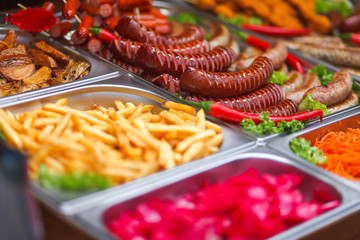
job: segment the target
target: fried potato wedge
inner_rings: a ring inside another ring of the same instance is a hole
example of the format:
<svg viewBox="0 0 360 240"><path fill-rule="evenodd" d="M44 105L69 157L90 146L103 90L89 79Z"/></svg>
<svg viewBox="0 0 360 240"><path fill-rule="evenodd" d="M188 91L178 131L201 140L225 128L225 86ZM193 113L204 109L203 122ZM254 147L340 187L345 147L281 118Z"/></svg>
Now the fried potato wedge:
<svg viewBox="0 0 360 240"><path fill-rule="evenodd" d="M59 63L65 66L70 62L71 58L63 53L54 48L43 41L42 41L35 43L35 47L36 47L41 50L48 54L52 57Z"/></svg>
<svg viewBox="0 0 360 240"><path fill-rule="evenodd" d="M17 36L14 30L12 29L10 29L4 38L3 41L7 44L8 48L13 48L17 46Z"/></svg>
<svg viewBox="0 0 360 240"><path fill-rule="evenodd" d="M23 79L24 84L38 84L44 82L49 79L51 78L52 73L51 68L47 67L48 66L43 66L30 76L26 78Z"/></svg>
<svg viewBox="0 0 360 240"><path fill-rule="evenodd" d="M70 65L66 68L66 72L64 76L65 83L66 82L74 81L75 80L85 72L90 66L90 64L86 62L82 61L78 61Z"/></svg>

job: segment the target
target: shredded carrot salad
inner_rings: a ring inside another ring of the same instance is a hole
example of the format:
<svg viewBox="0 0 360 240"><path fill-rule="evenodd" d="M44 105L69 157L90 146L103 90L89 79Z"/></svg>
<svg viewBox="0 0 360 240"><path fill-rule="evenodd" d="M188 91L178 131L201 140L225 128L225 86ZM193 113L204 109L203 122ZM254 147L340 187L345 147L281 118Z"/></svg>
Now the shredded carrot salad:
<svg viewBox="0 0 360 240"><path fill-rule="evenodd" d="M346 132L335 132L331 131L322 138L323 139L315 141L315 146L319 149L323 150L323 155L327 156L327 162L322 165L318 165L329 171L338 175L354 180L360 181L360 129L356 129L348 128Z"/></svg>

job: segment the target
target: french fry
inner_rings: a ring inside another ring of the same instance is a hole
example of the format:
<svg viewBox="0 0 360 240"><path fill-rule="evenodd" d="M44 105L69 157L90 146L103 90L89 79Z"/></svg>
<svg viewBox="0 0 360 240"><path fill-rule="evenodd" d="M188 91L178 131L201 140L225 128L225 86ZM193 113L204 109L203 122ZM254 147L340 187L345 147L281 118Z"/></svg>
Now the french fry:
<svg viewBox="0 0 360 240"><path fill-rule="evenodd" d="M206 125L205 114L204 110L202 109L200 109L197 114L196 117L197 115L196 120L196 126L201 129L204 130L205 130Z"/></svg>
<svg viewBox="0 0 360 240"><path fill-rule="evenodd" d="M124 104L120 101L114 101L115 104L118 110L121 110L125 108Z"/></svg>
<svg viewBox="0 0 360 240"><path fill-rule="evenodd" d="M185 152L183 156L183 162L188 162L192 160L203 150L204 144L203 142L199 141L190 146Z"/></svg>
<svg viewBox="0 0 360 240"><path fill-rule="evenodd" d="M171 113L168 111L161 111L159 115L161 116L169 122L169 123L181 125L186 125L186 123L183 119L179 118L176 114Z"/></svg>
<svg viewBox="0 0 360 240"><path fill-rule="evenodd" d="M2 110L0 108L0 126L6 137L16 148L20 149L24 146L23 145L22 141L19 135L16 131L16 130L12 128L7 120L6 115L6 113Z"/></svg>
<svg viewBox="0 0 360 240"><path fill-rule="evenodd" d="M194 115L196 114L196 111L194 107L188 105L177 103L171 101L167 101L163 103L163 107L171 109L171 108L176 110L181 111Z"/></svg>
<svg viewBox="0 0 360 240"><path fill-rule="evenodd" d="M67 98L60 98L62 99L57 100L55 104L56 105L61 106L65 106L67 104L68 100Z"/></svg>
<svg viewBox="0 0 360 240"><path fill-rule="evenodd" d="M182 152L184 151L193 144L198 141L200 141L213 136L216 134L214 130L205 130L207 131L200 132L190 137L189 137L182 141L177 144L176 149L177 152Z"/></svg>
<svg viewBox="0 0 360 240"><path fill-rule="evenodd" d="M173 125L159 124L147 123L146 125L149 131L152 132L166 132L175 131L189 133L195 133L199 132L199 129L193 126L183 126Z"/></svg>
<svg viewBox="0 0 360 240"><path fill-rule="evenodd" d="M56 137L60 135L65 129L69 124L70 122L71 114L69 113L67 113L61 120L55 128L51 135L53 136L51 137Z"/></svg>

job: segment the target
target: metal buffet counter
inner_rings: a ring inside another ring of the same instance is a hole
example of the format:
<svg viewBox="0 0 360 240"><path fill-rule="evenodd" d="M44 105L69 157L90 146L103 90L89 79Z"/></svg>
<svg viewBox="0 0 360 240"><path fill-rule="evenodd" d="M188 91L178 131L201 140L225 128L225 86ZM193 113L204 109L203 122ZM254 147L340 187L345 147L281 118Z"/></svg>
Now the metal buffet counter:
<svg viewBox="0 0 360 240"><path fill-rule="evenodd" d="M273 236L271 239L357 239L360 235L360 230L356 230L356 223L359 219L360 199L359 183L335 175L296 156L289 147L290 140L297 137L303 137L312 142L330 130L338 131L350 128L359 128L360 118L359 112L360 106L356 106L325 117L323 121L313 120L301 131L291 134L275 134L268 136L255 136L243 130L236 124L227 123L211 117L206 117L207 120L222 127L223 141L218 151L211 155L105 189L93 192L82 192L46 189L36 181L30 181L29 185L32 193L40 203L50 209L49 214L53 214L96 239L115 239L106 226L118 215L130 209L135 209L138 204L156 198L175 199L186 193L198 191L205 182L222 182L231 177L242 173L249 168L256 168L259 172L275 175L285 173L302 175L302 183L298 186L307 201L312 199L315 191L319 191L339 202L338 206L311 219ZM183 103L178 97L140 77L93 53L89 53L86 48L67 45L67 40L55 40L42 34L34 35L16 30L19 41L25 44L29 42L44 41L74 59L88 62L91 66L89 74L79 80L0 98L0 108L16 114L24 113L38 108L48 103L53 103L62 98L68 98L67 106L81 110L88 110L95 104L106 108L114 106L114 100L154 106L154 113L164 110L163 103L168 100L178 103ZM173 15L182 12L193 12L211 21L219 21L212 16L194 9L185 4L175 2L155 1L153 5L159 8L167 15ZM331 73L340 69L312 58L304 57L310 65L324 64ZM248 46L234 35L242 50ZM1 27L0 38L4 37L9 28ZM233 26L227 26L231 29L244 30ZM298 58L304 56L292 51ZM0 173L0 195L2 181Z"/></svg>

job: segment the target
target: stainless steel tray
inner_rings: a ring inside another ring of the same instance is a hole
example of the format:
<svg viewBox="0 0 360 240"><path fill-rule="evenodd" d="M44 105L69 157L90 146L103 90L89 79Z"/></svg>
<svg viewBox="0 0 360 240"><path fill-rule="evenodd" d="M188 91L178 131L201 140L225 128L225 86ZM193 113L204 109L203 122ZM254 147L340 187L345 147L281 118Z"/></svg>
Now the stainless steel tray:
<svg viewBox="0 0 360 240"><path fill-rule="evenodd" d="M290 140L297 137L302 137L308 140L313 144L317 138L320 138L329 131L346 131L347 128L360 128L360 106L356 106L356 107L350 110L339 113L338 114L324 120L323 124L320 126L313 126L301 132L281 137L274 139L268 143L269 147L274 149L277 151L287 155L294 159L294 161L301 162L306 165L308 169L318 169L322 174L338 180L343 183L356 188L360 190L360 182L350 180L334 174L323 169L301 158L294 154L289 145Z"/></svg>
<svg viewBox="0 0 360 240"><path fill-rule="evenodd" d="M247 151L228 156L220 160L209 162L191 170L178 175L169 177L160 181L153 182L152 187L145 186L125 195L119 195L106 199L93 208L81 212L71 216L70 220L78 226L89 232L98 239L114 239L112 235L106 230L105 224L111 220L123 211L134 209L137 204L154 198L167 199L173 199L185 193L195 191L201 188L204 181L216 182L225 180L230 177L241 173L250 167L254 167L262 173L278 174L285 173L295 173L303 176L303 181L299 187L305 196L310 199L314 189L320 189L332 195L336 199L342 200L340 206L315 218L294 227L275 236L270 239L298 239L307 235L323 227L328 224L348 215L356 209L359 209L359 199L360 193L350 187L339 182L328 176L320 174L316 169L308 169L307 166L295 161L268 148L258 147Z"/></svg>
<svg viewBox="0 0 360 240"><path fill-rule="evenodd" d="M93 57L85 51L79 51L73 47L69 46L65 46L59 42L51 38L48 38L45 34L39 33L41 34L34 35L30 33L22 31L12 28L16 31L18 38L18 42L24 44L27 48L31 46L35 43L39 41L44 41L60 51L68 55L75 60L79 61L80 60L89 62L91 65L89 74L82 78L72 82L57 85L22 93L4 97L0 97L0 103L13 102L18 101L22 99L28 99L34 96L39 96L46 93L50 92L54 92L63 89L72 88L75 86L81 85L120 75L118 71L102 61ZM5 36L9 29L9 25L4 26L0 25L0 40Z"/></svg>
<svg viewBox="0 0 360 240"><path fill-rule="evenodd" d="M94 103L107 107L114 106L114 100L130 101L136 104L141 102L145 104L151 104L155 106L155 112L162 109L161 104L167 99L161 94L156 93L149 88L144 88L143 85L126 76L120 76L108 80L74 88L68 89L53 93L46 93L41 96L37 96L30 99L25 99L16 103L10 103L0 104L0 108L5 108L14 113L20 113L34 109L39 107L43 104L56 101L57 99L67 97L69 106L79 109L90 109ZM225 155L240 149L245 149L255 145L255 142L250 138L238 133L228 126L218 122L223 128L224 140L219 152L205 158L198 160L164 171L105 190L92 193L79 193L50 190L45 190L38 184L34 182L32 185L35 195L46 204L63 214L71 214L82 209L95 205L99 202L113 195L125 195L128 191L132 191L137 188L147 186L151 188L154 181L180 173L189 171L207 162L222 158L221 156Z"/></svg>

